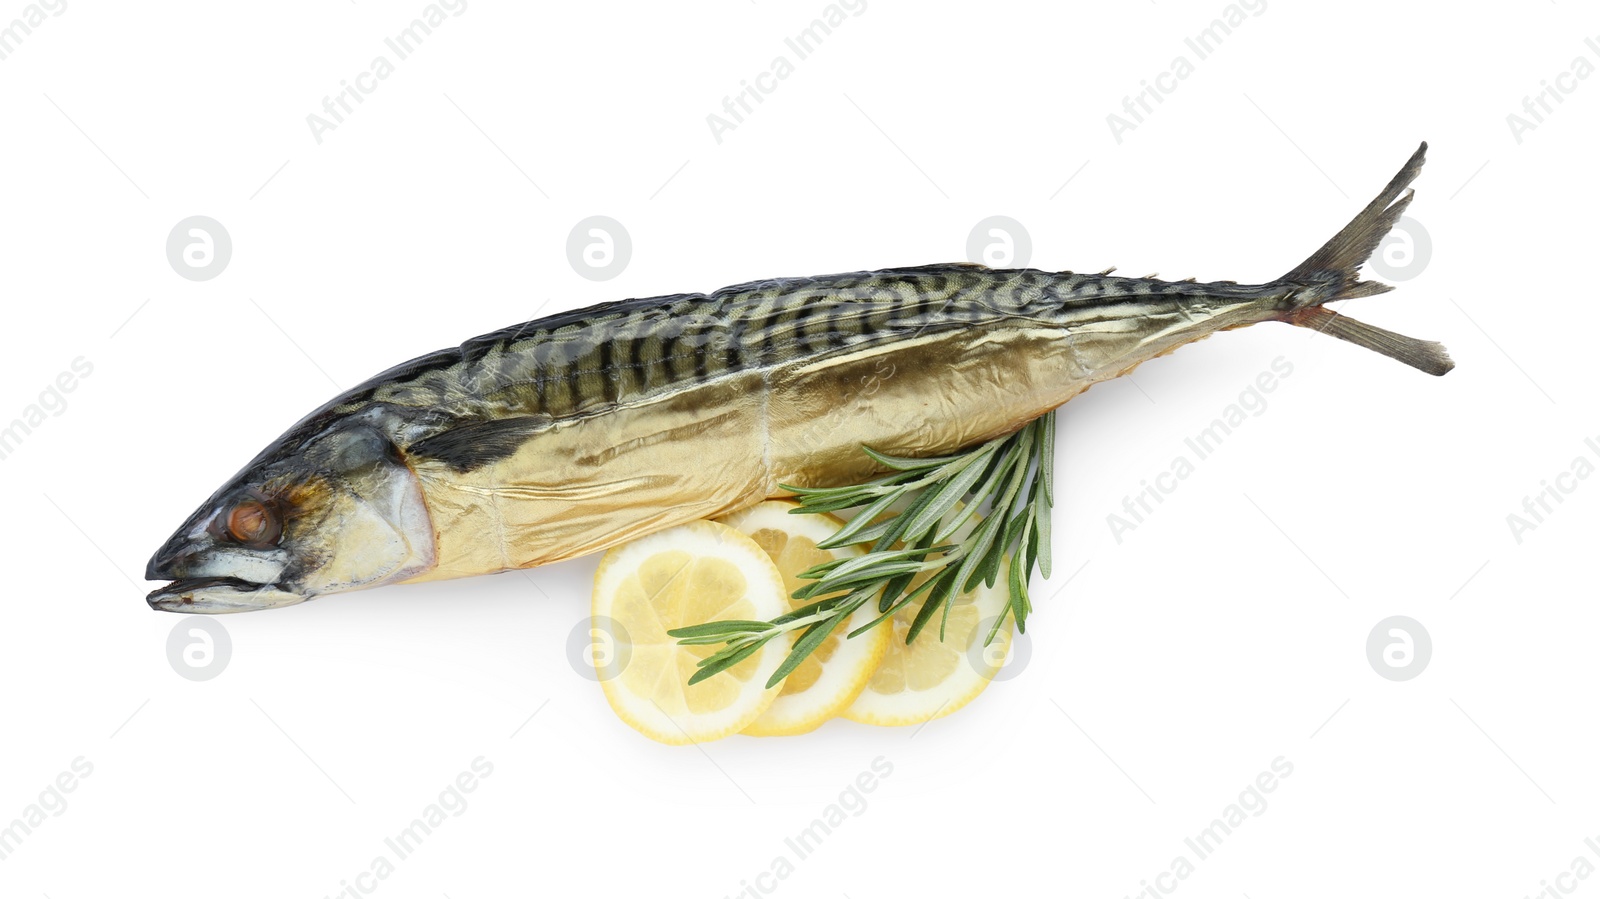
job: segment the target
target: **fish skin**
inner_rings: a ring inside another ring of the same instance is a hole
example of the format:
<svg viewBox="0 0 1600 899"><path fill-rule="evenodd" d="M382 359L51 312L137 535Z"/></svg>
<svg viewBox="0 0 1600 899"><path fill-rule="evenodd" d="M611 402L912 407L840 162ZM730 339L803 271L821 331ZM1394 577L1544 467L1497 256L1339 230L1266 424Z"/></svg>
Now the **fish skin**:
<svg viewBox="0 0 1600 899"><path fill-rule="evenodd" d="M1280 279L1260 284L1180 281L950 264L750 282L711 292L624 300L529 321L405 363L334 399L295 426L207 501L152 559L146 576L179 582L152 594L151 605L178 610L227 611L250 606L245 587L189 589L191 579L230 577L241 552L215 524L242 490L296 497L277 501L288 527L272 559L288 558L266 601L400 582L459 577L543 564L593 552L678 523L720 515L783 493L782 487L856 483L876 473L862 446L901 456L941 455L1015 430L1091 386L1212 333L1273 319L1318 328L1439 374L1450 365L1441 348L1340 317L1321 304L1388 288L1356 279L1356 270L1410 199L1401 192L1421 167L1421 149L1375 201L1306 262Z"/></svg>
<svg viewBox="0 0 1600 899"><path fill-rule="evenodd" d="M589 318L530 324L504 335L471 342L454 359L375 386L370 396L351 404L404 404L426 420L401 444L440 527L438 565L413 579L427 580L537 565L594 552L664 527L723 514L784 492L780 485L823 486L862 480L875 472L862 444L896 455L936 455L1010 432L1096 382L1220 327L1251 322L1289 292L1287 287L1187 283L959 265L782 280L600 308ZM437 440L486 421L528 423L518 441L486 447ZM473 424L438 424L430 416L444 406Z"/></svg>
<svg viewBox="0 0 1600 899"><path fill-rule="evenodd" d="M732 286L707 294L682 294L610 303L520 324L411 361L362 385L333 404L340 413L376 403L416 411L418 434L432 435L466 421L537 415L560 421L608 412L618 407L645 402L754 369L776 371L796 364L825 360L847 350L884 346L913 337L964 328L976 340L989 328L1026 324L1059 328L1082 344L1138 318L1156 324L1179 319L1203 319L1238 301L1280 298L1286 288L1218 282L1206 284L954 264L763 281ZM1083 371L1095 367L1094 351L1115 357L1124 346L1085 348Z"/></svg>

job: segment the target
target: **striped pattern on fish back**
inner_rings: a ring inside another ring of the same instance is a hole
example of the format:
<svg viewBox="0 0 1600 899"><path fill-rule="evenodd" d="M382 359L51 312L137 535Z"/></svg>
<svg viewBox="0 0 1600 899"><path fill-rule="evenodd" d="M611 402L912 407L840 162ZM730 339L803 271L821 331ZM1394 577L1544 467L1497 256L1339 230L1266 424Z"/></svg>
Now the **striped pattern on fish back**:
<svg viewBox="0 0 1600 899"><path fill-rule="evenodd" d="M922 267L754 282L726 287L709 294L686 294L620 301L547 317L478 337L458 347L412 361L356 389L349 402L374 401L444 413L447 417L479 419L539 414L556 420L589 414L685 389L733 374L774 367L951 328L967 328L1017 319L1067 328L1138 315L1216 293L1251 290L1229 283L1203 284L952 265Z"/></svg>

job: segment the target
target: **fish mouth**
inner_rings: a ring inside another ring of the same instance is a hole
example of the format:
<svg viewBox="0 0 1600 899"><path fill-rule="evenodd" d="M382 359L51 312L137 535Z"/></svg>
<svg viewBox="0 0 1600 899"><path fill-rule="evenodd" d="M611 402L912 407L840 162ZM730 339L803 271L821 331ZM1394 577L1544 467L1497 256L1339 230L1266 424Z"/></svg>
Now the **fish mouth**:
<svg viewBox="0 0 1600 899"><path fill-rule="evenodd" d="M153 609L172 612L198 614L224 614L287 606L306 601L311 597L282 589L279 585L257 583L234 577L179 578L147 595L147 602Z"/></svg>

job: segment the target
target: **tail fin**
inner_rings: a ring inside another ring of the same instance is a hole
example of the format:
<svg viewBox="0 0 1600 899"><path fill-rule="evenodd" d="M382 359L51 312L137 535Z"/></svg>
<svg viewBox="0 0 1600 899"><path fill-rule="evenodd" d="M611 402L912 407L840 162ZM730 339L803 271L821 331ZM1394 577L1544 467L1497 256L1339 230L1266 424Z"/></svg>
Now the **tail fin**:
<svg viewBox="0 0 1600 899"><path fill-rule="evenodd" d="M1408 187L1421 171L1427 147L1425 141L1383 190L1370 204L1323 246L1279 280L1306 287L1287 320L1293 324L1318 330L1383 354L1433 375L1443 375L1455 366L1440 343L1415 339L1374 327L1322 307L1325 303L1380 294L1394 289L1390 285L1359 280L1358 271L1407 208L1415 193Z"/></svg>

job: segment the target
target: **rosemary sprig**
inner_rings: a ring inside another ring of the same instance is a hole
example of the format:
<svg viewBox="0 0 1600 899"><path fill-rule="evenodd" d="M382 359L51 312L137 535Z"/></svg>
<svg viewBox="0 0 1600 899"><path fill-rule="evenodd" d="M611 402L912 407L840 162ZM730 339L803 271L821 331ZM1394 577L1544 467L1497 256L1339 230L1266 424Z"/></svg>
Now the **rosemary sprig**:
<svg viewBox="0 0 1600 899"><path fill-rule="evenodd" d="M850 638L890 620L899 609L920 599L921 604L905 639L909 645L938 614L942 641L953 599L983 584L993 587L1005 566L1010 602L985 636L985 646L994 640L1009 615L1023 632L1031 606L1027 585L1036 566L1045 578L1050 575L1050 511L1053 501L1054 412L1049 412L1013 434L956 454L937 458L899 458L862 448L889 473L861 485L830 488L784 487L799 497L801 515L860 509L851 521L819 548L873 544L862 556L822 563L798 574L812 582L795 591L792 598L816 600L770 621L716 621L668 631L682 645L720 645L724 648L700 661L691 685L738 664L775 637L801 631L787 656L766 686L776 686L862 605L876 598L878 617L848 634ZM883 517L896 503L905 504L903 511ZM911 585L922 572L930 575L913 589Z"/></svg>

